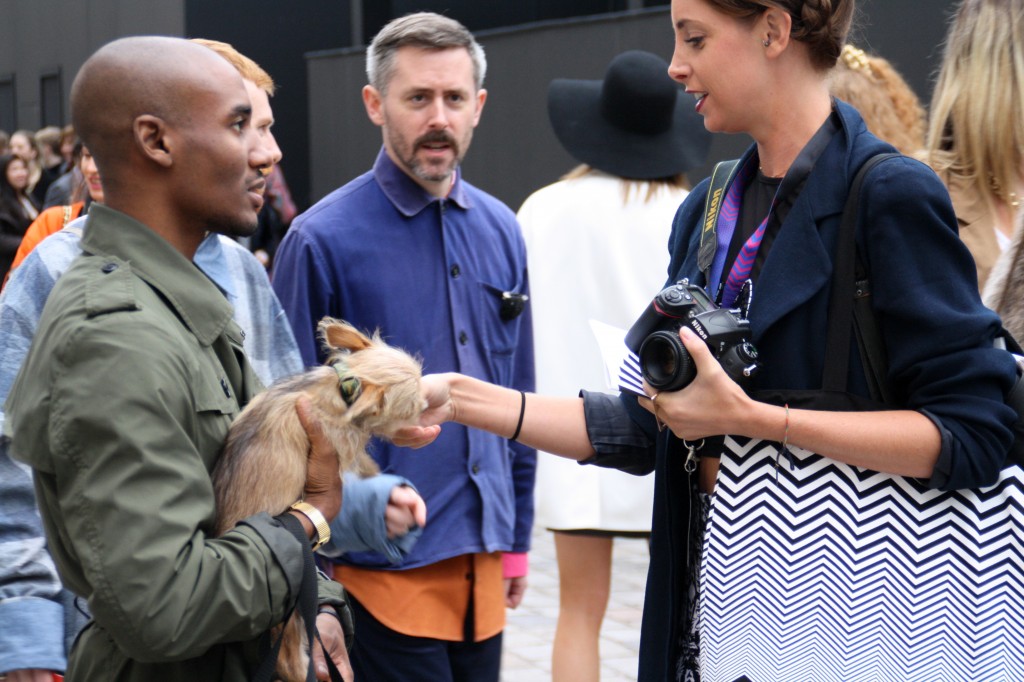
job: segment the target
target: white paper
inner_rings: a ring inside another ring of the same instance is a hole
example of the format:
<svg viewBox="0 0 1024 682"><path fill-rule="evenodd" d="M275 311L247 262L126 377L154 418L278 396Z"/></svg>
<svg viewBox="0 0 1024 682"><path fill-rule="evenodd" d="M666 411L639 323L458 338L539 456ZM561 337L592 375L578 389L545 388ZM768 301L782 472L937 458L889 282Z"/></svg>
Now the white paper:
<svg viewBox="0 0 1024 682"><path fill-rule="evenodd" d="M642 380L638 357L627 348L624 338L627 331L590 318L589 323L598 344L604 364L606 385L612 392L627 391L641 395L645 395L642 384Z"/></svg>

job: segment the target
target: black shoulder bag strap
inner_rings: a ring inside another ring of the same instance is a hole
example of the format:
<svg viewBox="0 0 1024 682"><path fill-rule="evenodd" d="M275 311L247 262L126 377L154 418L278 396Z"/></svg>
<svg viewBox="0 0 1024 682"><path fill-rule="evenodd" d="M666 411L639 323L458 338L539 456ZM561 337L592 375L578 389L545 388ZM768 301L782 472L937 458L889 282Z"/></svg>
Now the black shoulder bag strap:
<svg viewBox="0 0 1024 682"><path fill-rule="evenodd" d="M833 281L826 345L826 359L823 380L823 389L845 391L849 359L850 325L852 320L872 399L888 405L898 406L887 380L888 366L884 343L873 311L870 306L870 282L867 271L856 249L855 235L861 187L868 172L881 161L900 155L897 153L882 153L871 158L863 164L852 183L842 218ZM1024 366L1024 361L1018 360L1018 377L1006 401L1019 415L1014 426L1014 442L1008 452L1007 461L1024 467ZM1024 355L1020 345L1004 328L997 340L997 345L1018 356Z"/></svg>
<svg viewBox="0 0 1024 682"><path fill-rule="evenodd" d="M275 518L303 545L303 575L296 604L283 621L285 624L297 612L302 615L310 649L318 642L322 648L332 682L341 682L341 675L328 653L315 629L318 607L317 572L309 540L300 522L292 515L287 512ZM284 630L270 647L253 677L253 682L269 682L276 679L275 672ZM312 661L312 651L310 650L310 663L307 673L307 682L316 682Z"/></svg>
<svg viewBox="0 0 1024 682"><path fill-rule="evenodd" d="M717 221L721 210L726 188L734 175L736 170L739 166L739 159L734 159L717 163L713 170L705 202L704 218L698 253L698 268L704 274L706 286L710 285L710 271L717 247Z"/></svg>
<svg viewBox="0 0 1024 682"><path fill-rule="evenodd" d="M873 399L879 402L892 404L893 398L887 382L887 360L883 341L870 305L870 285L866 270L856 250L855 236L858 219L861 188L868 173L880 162L901 155L893 152L879 154L869 159L861 166L852 182L842 217L835 260L826 343L826 357L823 375L823 390L845 392L847 385L852 322L856 331L859 348Z"/></svg>

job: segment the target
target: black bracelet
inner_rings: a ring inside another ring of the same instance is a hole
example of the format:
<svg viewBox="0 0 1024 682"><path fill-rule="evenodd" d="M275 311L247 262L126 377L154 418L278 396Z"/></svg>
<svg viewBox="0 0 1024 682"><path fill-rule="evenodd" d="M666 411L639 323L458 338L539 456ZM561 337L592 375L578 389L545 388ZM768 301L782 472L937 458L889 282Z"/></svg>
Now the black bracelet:
<svg viewBox="0 0 1024 682"><path fill-rule="evenodd" d="M516 441L520 434L524 419L526 398L524 391L520 390L521 398L521 408L517 424L513 434L509 440Z"/></svg>
<svg viewBox="0 0 1024 682"><path fill-rule="evenodd" d="M327 614L332 616L341 622L341 618L336 608L328 605L324 605L319 607L317 613L320 614Z"/></svg>

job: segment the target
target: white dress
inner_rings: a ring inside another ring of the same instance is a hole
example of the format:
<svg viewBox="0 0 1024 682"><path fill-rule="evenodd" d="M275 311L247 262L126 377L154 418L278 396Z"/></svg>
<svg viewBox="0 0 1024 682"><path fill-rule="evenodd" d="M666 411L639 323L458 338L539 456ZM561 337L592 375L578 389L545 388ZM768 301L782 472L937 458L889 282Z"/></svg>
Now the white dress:
<svg viewBox="0 0 1024 682"><path fill-rule="evenodd" d="M688 193L679 189L662 188L646 202L647 184L634 188L625 204L621 179L595 172L581 178L561 181L536 191L525 201L518 214L526 242L531 294L538 394L576 396L580 390L616 392L608 383L603 361L590 319L627 330L665 283L669 259L668 240L675 211ZM554 530L592 529L610 531L651 532L653 476L638 477L615 470L579 464L569 459L543 454L538 457L535 502L536 523Z"/></svg>

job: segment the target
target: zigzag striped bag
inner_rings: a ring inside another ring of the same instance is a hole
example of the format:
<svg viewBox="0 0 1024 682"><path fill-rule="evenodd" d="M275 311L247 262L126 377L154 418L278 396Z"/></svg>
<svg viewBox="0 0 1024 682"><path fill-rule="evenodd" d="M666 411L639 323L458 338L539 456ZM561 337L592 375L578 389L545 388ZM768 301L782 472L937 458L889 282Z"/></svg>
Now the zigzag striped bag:
<svg viewBox="0 0 1024 682"><path fill-rule="evenodd" d="M701 671L703 682L888 681L1024 681L1024 472L1021 468L1021 423L1018 417L1016 443L996 484L982 490L937 491L913 479L856 468L795 447L780 456L778 443L727 437L704 538L700 589ZM857 257L853 237L861 184L871 167L891 156L883 154L866 162L851 185L837 252L822 391L807 393L805 406L821 409L878 409L893 403L885 383L887 365L881 337L868 302L870 290L866 269ZM845 394L852 323L875 402ZM766 402L794 404L800 395L755 395ZM1014 405L1021 415L1019 394Z"/></svg>
<svg viewBox="0 0 1024 682"><path fill-rule="evenodd" d="M928 488L914 480L852 467L797 448L779 458L778 443L727 438L705 536L701 577L701 673L703 682L732 682L745 676L751 682L806 681L1024 681L1024 472L1016 465L1006 468L995 485L984 490L944 492Z"/></svg>

